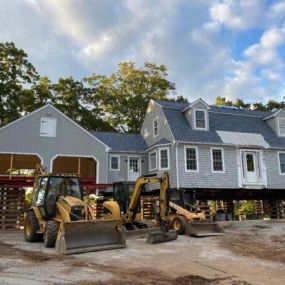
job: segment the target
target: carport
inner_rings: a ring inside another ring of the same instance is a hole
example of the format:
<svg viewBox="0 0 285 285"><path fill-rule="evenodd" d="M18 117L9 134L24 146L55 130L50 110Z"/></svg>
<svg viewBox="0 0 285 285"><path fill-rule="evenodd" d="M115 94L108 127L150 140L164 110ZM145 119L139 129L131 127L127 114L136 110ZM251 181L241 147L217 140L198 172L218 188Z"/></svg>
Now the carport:
<svg viewBox="0 0 285 285"><path fill-rule="evenodd" d="M97 162L95 158L90 156L66 156L58 155L53 158L51 163L52 167L51 172L58 173L69 173L78 174L82 177L87 178L92 178L96 179L97 177Z"/></svg>
<svg viewBox="0 0 285 285"><path fill-rule="evenodd" d="M41 158L38 155L34 154L28 154L8 153L0 153L0 175L11 175L12 173L16 175L27 175L27 171L32 171L36 169L37 165L41 164L42 162Z"/></svg>

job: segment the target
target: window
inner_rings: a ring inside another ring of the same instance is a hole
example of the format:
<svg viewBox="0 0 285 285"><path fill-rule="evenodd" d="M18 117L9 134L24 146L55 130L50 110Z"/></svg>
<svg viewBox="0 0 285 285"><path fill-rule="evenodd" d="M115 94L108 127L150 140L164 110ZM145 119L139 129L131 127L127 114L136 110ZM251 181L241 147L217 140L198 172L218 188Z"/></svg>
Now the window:
<svg viewBox="0 0 285 285"><path fill-rule="evenodd" d="M278 130L279 136L285 136L285 118L278 118Z"/></svg>
<svg viewBox="0 0 285 285"><path fill-rule="evenodd" d="M164 148L159 150L160 164L160 168L161 170L168 169L169 169L169 150L168 148Z"/></svg>
<svg viewBox="0 0 285 285"><path fill-rule="evenodd" d="M280 174L285 174L285 153L279 153L279 166Z"/></svg>
<svg viewBox="0 0 285 285"><path fill-rule="evenodd" d="M43 137L56 137L56 120L55 118L43 117L41 118L40 129L40 136Z"/></svg>
<svg viewBox="0 0 285 285"><path fill-rule="evenodd" d="M154 118L153 125L153 135L155 138L158 134L158 118L156 118L155 120Z"/></svg>
<svg viewBox="0 0 285 285"><path fill-rule="evenodd" d="M206 123L206 111L204 110L195 110L195 128L198 129L205 129L207 128Z"/></svg>
<svg viewBox="0 0 285 285"><path fill-rule="evenodd" d="M157 169L157 153L155 150L153 153L152 151L149 155L149 167L150 171Z"/></svg>
<svg viewBox="0 0 285 285"><path fill-rule="evenodd" d="M119 171L120 170L119 163L119 156L111 156L110 161L110 170L115 170Z"/></svg>
<svg viewBox="0 0 285 285"><path fill-rule="evenodd" d="M35 204L38 206L43 204L44 201L46 188L48 180L48 177L45 177L41 179L37 187L38 187L38 190Z"/></svg>
<svg viewBox="0 0 285 285"><path fill-rule="evenodd" d="M254 162L254 158L253 154L248 154L246 155L246 159L247 171L249 172L253 172L255 171Z"/></svg>
<svg viewBox="0 0 285 285"><path fill-rule="evenodd" d="M223 152L222 150L223 149L212 149L211 158L212 156L212 171L215 172L224 172Z"/></svg>
<svg viewBox="0 0 285 285"><path fill-rule="evenodd" d="M185 163L186 171L198 171L197 151L197 148L191 147L185 147Z"/></svg>

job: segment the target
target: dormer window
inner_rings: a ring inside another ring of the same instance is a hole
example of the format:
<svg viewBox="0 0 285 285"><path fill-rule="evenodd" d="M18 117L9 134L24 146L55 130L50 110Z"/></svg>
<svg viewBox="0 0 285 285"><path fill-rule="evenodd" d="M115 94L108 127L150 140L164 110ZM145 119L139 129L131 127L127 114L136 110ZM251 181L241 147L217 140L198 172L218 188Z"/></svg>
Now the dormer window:
<svg viewBox="0 0 285 285"><path fill-rule="evenodd" d="M207 129L206 114L206 110L197 110L197 108L194 112L195 116L194 114L194 123L195 129L207 130L205 129Z"/></svg>
<svg viewBox="0 0 285 285"><path fill-rule="evenodd" d="M158 134L158 118L155 118L153 121L153 135L155 138Z"/></svg>
<svg viewBox="0 0 285 285"><path fill-rule="evenodd" d="M279 116L278 121L278 132L279 136L283 136L281 137L285 136L285 118L280 118Z"/></svg>

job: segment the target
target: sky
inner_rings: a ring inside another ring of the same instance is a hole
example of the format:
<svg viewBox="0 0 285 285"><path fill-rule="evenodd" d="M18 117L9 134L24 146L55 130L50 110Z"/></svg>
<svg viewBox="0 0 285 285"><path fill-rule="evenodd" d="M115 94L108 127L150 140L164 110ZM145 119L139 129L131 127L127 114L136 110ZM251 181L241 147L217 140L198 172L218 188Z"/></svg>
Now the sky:
<svg viewBox="0 0 285 285"><path fill-rule="evenodd" d="M72 76L77 79L96 73L108 75L116 70L118 63L125 61L133 61L141 68L146 61L167 65L169 77L176 85L177 95L183 95L191 102L200 97L212 104L217 96L223 96L230 100L240 98L247 102L265 102L269 99L281 100L285 94L285 1L259 0L113 0L0 0L0 41L14 41L17 47L25 50L40 75L47 76L54 82L60 77Z"/></svg>

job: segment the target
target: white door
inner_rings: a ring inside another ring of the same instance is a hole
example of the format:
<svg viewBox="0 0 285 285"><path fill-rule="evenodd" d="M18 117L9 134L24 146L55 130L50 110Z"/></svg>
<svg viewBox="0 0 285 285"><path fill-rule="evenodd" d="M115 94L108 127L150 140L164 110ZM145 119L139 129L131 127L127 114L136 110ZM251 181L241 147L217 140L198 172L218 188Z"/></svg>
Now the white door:
<svg viewBox="0 0 285 285"><path fill-rule="evenodd" d="M128 180L131 181L136 181L137 179L140 175L140 158L138 157L129 157L128 160Z"/></svg>
<svg viewBox="0 0 285 285"><path fill-rule="evenodd" d="M259 157L257 152L244 151L243 154L244 177L246 182L249 183L258 183L259 177L259 160L258 162Z"/></svg>

